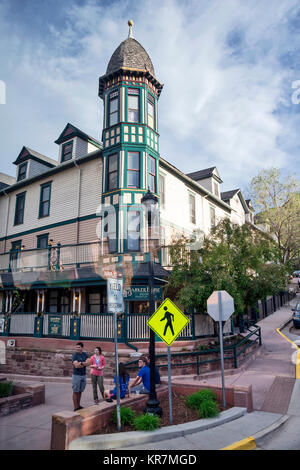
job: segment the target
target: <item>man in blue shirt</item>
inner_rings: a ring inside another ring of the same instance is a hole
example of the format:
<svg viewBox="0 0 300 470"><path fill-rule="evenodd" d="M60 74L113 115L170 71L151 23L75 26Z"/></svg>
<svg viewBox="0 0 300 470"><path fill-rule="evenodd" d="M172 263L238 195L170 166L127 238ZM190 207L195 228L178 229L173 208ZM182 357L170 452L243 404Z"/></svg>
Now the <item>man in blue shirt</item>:
<svg viewBox="0 0 300 470"><path fill-rule="evenodd" d="M138 361L138 365L140 369L130 388L130 392L138 394L149 394L150 390L150 369L147 364L148 362L146 357L145 356L141 356Z"/></svg>
<svg viewBox="0 0 300 470"><path fill-rule="evenodd" d="M84 390L86 386L86 367L90 362L89 355L83 351L83 347L85 346L80 342L76 344L76 352L73 354L72 359L73 366L72 385L73 395L74 411L84 408L80 405L81 395Z"/></svg>

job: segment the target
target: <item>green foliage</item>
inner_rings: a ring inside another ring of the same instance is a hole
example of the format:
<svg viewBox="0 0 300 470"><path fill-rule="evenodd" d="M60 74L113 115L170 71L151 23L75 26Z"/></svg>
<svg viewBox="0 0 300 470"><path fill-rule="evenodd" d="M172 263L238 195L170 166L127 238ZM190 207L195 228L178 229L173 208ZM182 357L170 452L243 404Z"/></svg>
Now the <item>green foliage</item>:
<svg viewBox="0 0 300 470"><path fill-rule="evenodd" d="M137 430L148 431L150 431L154 430L158 428L160 424L160 420L158 416L156 415L152 415L148 413L139 416L134 419L134 425Z"/></svg>
<svg viewBox="0 0 300 470"><path fill-rule="evenodd" d="M128 407L120 407L120 413L121 425L128 425L130 426L134 424L134 420L136 416L136 415L135 411ZM116 423L117 423L117 410L115 409L113 418L113 422Z"/></svg>
<svg viewBox="0 0 300 470"><path fill-rule="evenodd" d="M243 314L247 306L253 306L259 300L276 293L285 286L286 278L285 279L286 270L284 266L277 264L278 258L278 251L275 243L270 237L246 224L240 226L232 223L227 219L221 221L212 229L210 234L204 240L202 247L196 250L189 250L189 241L186 236L174 241L170 249L171 260L173 267L169 281L167 296L175 291L175 300L187 311L205 312L207 308L207 299L214 290L225 290L233 297L235 306L235 314Z"/></svg>
<svg viewBox="0 0 300 470"><path fill-rule="evenodd" d="M6 397L11 396L13 388L13 383L12 381L8 382L2 382L1 380L0 385L0 398L2 398Z"/></svg>
<svg viewBox="0 0 300 470"><path fill-rule="evenodd" d="M212 401L216 401L216 397L215 393L211 390L207 389L203 389L201 390L196 392L190 395L186 398L186 404L189 408L194 409L199 409L201 404L205 401L209 400Z"/></svg>
<svg viewBox="0 0 300 470"><path fill-rule="evenodd" d="M207 418L211 418L217 416L219 413L218 407L217 403L213 400L208 399L204 399L200 404L198 408L198 412L199 418L203 418L203 419Z"/></svg>
<svg viewBox="0 0 300 470"><path fill-rule="evenodd" d="M300 245L300 205L299 180L292 176L285 177L278 168L271 168L262 171L252 179L250 189L255 206L258 213L257 217L260 223L265 225L273 236L276 242L281 262L285 264L290 268L297 260L299 263Z"/></svg>

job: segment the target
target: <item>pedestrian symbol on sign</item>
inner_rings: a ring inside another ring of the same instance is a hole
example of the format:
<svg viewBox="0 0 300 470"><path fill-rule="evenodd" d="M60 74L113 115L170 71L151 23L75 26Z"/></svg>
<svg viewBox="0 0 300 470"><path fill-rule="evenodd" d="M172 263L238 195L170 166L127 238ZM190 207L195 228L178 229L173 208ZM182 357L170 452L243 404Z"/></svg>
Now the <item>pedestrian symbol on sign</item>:
<svg viewBox="0 0 300 470"><path fill-rule="evenodd" d="M170 299L166 299L153 314L150 318L147 323L150 328L169 346L173 343L190 321L185 315Z"/></svg>
<svg viewBox="0 0 300 470"><path fill-rule="evenodd" d="M168 311L168 307L164 307L165 313L164 317L159 321L167 320L164 331L163 335L165 336L166 334L167 328L169 327L171 331L172 335L174 335L174 329L173 331L172 320L174 323L174 315Z"/></svg>

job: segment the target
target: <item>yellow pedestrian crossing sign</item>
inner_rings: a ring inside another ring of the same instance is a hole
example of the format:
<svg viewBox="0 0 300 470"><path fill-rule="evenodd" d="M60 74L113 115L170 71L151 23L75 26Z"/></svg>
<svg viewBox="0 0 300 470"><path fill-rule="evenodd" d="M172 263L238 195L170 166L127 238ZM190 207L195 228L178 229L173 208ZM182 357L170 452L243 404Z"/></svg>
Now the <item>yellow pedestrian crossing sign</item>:
<svg viewBox="0 0 300 470"><path fill-rule="evenodd" d="M186 316L171 300L167 298L152 315L146 324L169 346L172 344L182 331L186 327L190 320Z"/></svg>

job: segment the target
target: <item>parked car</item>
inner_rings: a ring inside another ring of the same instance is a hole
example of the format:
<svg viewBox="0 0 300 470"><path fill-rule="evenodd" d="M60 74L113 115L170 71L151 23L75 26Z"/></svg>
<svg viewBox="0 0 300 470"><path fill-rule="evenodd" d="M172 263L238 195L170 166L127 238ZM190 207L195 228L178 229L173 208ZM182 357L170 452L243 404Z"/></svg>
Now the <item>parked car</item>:
<svg viewBox="0 0 300 470"><path fill-rule="evenodd" d="M296 278L300 277L300 270L297 270L293 272L293 277Z"/></svg>
<svg viewBox="0 0 300 470"><path fill-rule="evenodd" d="M292 308L293 313L294 311L293 315L292 320L293 318L293 324L295 328L299 328L300 326L300 303L297 303L295 308Z"/></svg>

